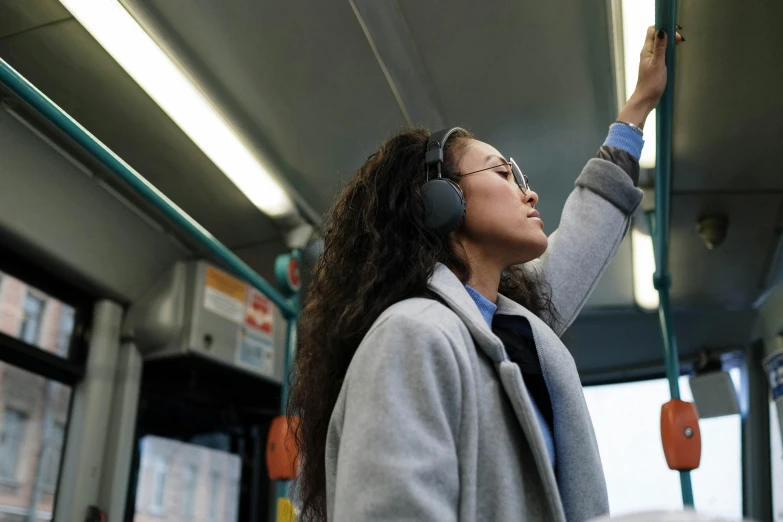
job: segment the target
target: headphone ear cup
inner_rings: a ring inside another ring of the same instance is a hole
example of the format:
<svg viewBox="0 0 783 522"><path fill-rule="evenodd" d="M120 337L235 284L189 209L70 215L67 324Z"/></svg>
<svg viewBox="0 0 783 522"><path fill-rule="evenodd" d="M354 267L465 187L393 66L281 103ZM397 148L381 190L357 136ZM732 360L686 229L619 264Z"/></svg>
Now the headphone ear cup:
<svg viewBox="0 0 783 522"><path fill-rule="evenodd" d="M451 180L440 178L426 182L421 192L425 212L424 219L425 226L441 234L446 234L456 229L463 220L465 213L465 200L461 188Z"/></svg>

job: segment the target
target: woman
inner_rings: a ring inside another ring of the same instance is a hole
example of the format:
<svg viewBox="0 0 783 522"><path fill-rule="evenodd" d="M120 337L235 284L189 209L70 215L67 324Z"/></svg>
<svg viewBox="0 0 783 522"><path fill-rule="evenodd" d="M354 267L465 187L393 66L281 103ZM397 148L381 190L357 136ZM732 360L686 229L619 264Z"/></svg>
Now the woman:
<svg viewBox="0 0 783 522"><path fill-rule="evenodd" d="M580 521L608 513L607 492L595 438L574 362L559 337L578 313L622 241L643 193L636 187L642 141L640 128L664 91L666 34L649 29L642 53L637 88L595 159L589 160L564 208L558 231L548 238L535 208L538 198L513 162L461 129L433 144L428 130L415 129L399 133L371 155L338 197L325 227L323 256L318 260L302 320L290 412L301 417L298 440L303 459L299 485L302 519L343 521L556 520ZM439 174L457 183L464 195L465 215L447 225L426 184Z"/></svg>

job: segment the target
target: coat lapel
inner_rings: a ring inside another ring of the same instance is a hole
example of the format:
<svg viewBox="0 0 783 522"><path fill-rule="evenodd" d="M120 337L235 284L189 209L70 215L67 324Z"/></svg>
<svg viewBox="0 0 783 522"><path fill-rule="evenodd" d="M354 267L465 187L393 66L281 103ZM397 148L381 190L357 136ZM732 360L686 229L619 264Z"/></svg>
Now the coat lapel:
<svg viewBox="0 0 783 522"><path fill-rule="evenodd" d="M443 299L452 311L456 313L468 329L476 347L489 357L494 364L503 388L510 402L521 429L532 449L539 474L543 481L554 519L564 519L556 478L550 462L546 447L528 391L524 384L521 372L517 365L507 360L505 349L502 342L490 329L461 281L444 265L438 264L430 281L430 289ZM499 295L498 306L503 304L506 314L527 316L531 323L539 319L519 305ZM517 309L509 310L509 303L516 305Z"/></svg>
<svg viewBox="0 0 783 522"><path fill-rule="evenodd" d="M517 303L499 295L497 314L523 316L530 322L545 382L552 402L554 417L554 433L557 467L557 483L565 512L569 520L577 519L579 514L588 513L602 514L608 504L605 481L596 439L577 369L571 354L553 330L534 314Z"/></svg>

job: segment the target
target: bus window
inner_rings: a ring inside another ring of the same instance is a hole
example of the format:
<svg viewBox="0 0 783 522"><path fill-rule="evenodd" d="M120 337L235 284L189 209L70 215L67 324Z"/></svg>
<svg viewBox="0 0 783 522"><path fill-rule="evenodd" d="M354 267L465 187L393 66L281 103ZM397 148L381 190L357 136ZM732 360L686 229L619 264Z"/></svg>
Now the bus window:
<svg viewBox="0 0 783 522"><path fill-rule="evenodd" d="M51 520L68 418L71 388L0 361L0 520Z"/></svg>
<svg viewBox="0 0 783 522"><path fill-rule="evenodd" d="M660 440L660 406L670 398L667 379L654 380L586 387L584 392L594 425L606 476L611 512L616 515L652 510L682 508L679 474L667 467ZM742 517L741 446L741 421L739 415L725 417L701 420L700 425L703 443L701 467L692 473L695 503L700 512ZM680 378L682 400L692 400L687 377ZM736 386L740 377L738 369L731 371Z"/></svg>
<svg viewBox="0 0 783 522"><path fill-rule="evenodd" d="M241 462L239 455L151 435L143 438L141 444L141 462L136 490L136 506L134 522L171 522L183 520L195 520L209 522L237 522L239 492L236 486L240 480Z"/></svg>
<svg viewBox="0 0 783 522"><path fill-rule="evenodd" d="M0 333L16 338L28 344L67 358L74 325L75 309L57 300L15 277L0 272Z"/></svg>

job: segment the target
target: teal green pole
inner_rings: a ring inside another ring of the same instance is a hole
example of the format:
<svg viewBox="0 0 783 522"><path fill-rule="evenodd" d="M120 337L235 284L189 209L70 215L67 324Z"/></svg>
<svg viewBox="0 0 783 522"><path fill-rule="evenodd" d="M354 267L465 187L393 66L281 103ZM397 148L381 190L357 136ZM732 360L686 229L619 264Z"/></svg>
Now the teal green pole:
<svg viewBox="0 0 783 522"><path fill-rule="evenodd" d="M671 165L674 75L675 71L676 21L677 0L656 0L656 31L663 29L668 37L668 42L665 55L667 70L667 84L657 109L657 143L655 209L655 247L656 269L654 284L659 293L659 317L663 342L667 376L672 399L680 399L679 380L679 357L671 310L670 293L671 282L668 269L669 225L671 193ZM694 503L690 473L686 471L680 471L680 475L683 504L692 507Z"/></svg>
<svg viewBox="0 0 783 522"><path fill-rule="evenodd" d="M289 381L291 377L291 369L295 354L295 338L298 319L291 319L288 321L287 338L285 348L285 359L283 380L281 388L281 414L286 415L289 387ZM290 482L286 480L278 480L276 486L277 498L287 498L289 494L288 487Z"/></svg>
<svg viewBox="0 0 783 522"><path fill-rule="evenodd" d="M290 302L271 285L193 219L78 123L4 61L0 58L0 83L4 84L13 92L91 154L142 197L170 219L216 258L223 267L267 296L282 312L287 319L295 317L298 313Z"/></svg>
<svg viewBox="0 0 783 522"><path fill-rule="evenodd" d="M291 304L294 314L288 321L288 326L285 349L284 361L284 376L281 391L281 412L286 411L292 369L295 358L297 340L296 336L297 330L297 325L300 312L300 293L297 291L292 293L289 303ZM302 260L301 249L294 249L290 254L297 262L301 267Z"/></svg>
<svg viewBox="0 0 783 522"><path fill-rule="evenodd" d="M299 314L301 313L300 300L300 292L295 291L289 301L293 308L295 315L288 320L284 359L284 370L281 391L281 399L280 406L282 415L287 415L287 405L290 385L295 358L297 345L297 330ZM283 480L278 480L276 486L276 491L277 499L285 498L289 498L289 481ZM300 249L294 249L290 255L295 258L301 267L302 262L302 255ZM276 271L282 270L287 263L281 263L277 266L280 260L285 261L285 256L280 256L276 262ZM276 510L274 520L279 521L280 514ZM285 279L282 274L278 274L278 280ZM274 509L277 510L277 504Z"/></svg>

